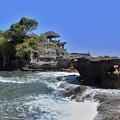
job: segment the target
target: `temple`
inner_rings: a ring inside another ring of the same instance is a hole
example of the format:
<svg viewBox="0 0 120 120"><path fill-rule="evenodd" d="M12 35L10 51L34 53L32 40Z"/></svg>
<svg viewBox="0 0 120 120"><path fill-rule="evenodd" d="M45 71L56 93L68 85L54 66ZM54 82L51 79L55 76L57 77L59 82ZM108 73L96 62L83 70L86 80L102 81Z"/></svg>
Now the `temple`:
<svg viewBox="0 0 120 120"><path fill-rule="evenodd" d="M47 41L49 42L53 42L57 44L58 46L59 47L64 49L64 47L66 43L67 42L60 42L60 40L57 40L55 39L60 37L60 35L52 31L49 31L43 34L46 38Z"/></svg>
<svg viewBox="0 0 120 120"><path fill-rule="evenodd" d="M60 36L60 35L52 31L48 31L48 32L42 34L45 36L46 40L46 42L42 42L42 43L40 42L37 47L37 51L35 51L31 57L31 62L36 62L34 61L38 62L43 61L49 62L47 61L56 61L57 59L66 57L68 54L68 53L65 48L65 46L66 42L62 42L58 39ZM34 37L34 35L29 35L32 37Z"/></svg>

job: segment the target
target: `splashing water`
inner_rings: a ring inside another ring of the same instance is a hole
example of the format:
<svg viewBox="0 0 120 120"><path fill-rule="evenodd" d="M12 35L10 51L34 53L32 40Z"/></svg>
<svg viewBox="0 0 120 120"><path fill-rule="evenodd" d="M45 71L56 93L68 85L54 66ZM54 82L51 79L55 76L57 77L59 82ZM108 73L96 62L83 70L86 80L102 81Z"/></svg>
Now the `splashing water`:
<svg viewBox="0 0 120 120"><path fill-rule="evenodd" d="M89 101L81 102L76 102L75 100L71 100L67 98L62 97L57 88L59 82L55 80L57 76L72 75L74 74L79 75L75 73L57 72L3 72L0 75L0 120L92 120L95 116L97 113L97 109L98 103ZM58 94L53 94L56 93Z"/></svg>

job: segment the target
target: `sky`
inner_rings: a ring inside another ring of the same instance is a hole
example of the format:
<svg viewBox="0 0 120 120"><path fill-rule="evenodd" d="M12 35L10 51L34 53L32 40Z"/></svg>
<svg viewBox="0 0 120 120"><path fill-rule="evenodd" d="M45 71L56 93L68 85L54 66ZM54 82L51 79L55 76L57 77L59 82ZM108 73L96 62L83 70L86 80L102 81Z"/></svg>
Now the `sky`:
<svg viewBox="0 0 120 120"><path fill-rule="evenodd" d="M9 29L10 25L17 22L22 18L20 17L25 17L37 20L39 24L38 28L33 32L39 35L42 33L49 31L53 31L57 33L61 36L59 39L64 42L64 41L67 42L66 47L68 52L71 53L85 53L89 52L92 56L106 55L115 56L119 56L120 58L120 0L1 0L0 9L0 30L5 30Z"/></svg>

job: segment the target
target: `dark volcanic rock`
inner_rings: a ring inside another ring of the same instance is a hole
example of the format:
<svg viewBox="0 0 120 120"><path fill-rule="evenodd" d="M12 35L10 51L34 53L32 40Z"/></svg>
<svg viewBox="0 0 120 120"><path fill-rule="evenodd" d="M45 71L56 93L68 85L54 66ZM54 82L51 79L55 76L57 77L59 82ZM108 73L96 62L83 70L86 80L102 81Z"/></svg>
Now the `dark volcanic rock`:
<svg viewBox="0 0 120 120"><path fill-rule="evenodd" d="M57 77L57 80L62 81L62 82L59 87L60 88L64 89L64 91L63 96L67 97L71 97L71 99L74 99L82 94L87 88L86 86L82 85L78 85L79 83L76 78L79 76L76 75L70 75L66 76L61 76Z"/></svg>
<svg viewBox="0 0 120 120"><path fill-rule="evenodd" d="M52 70L56 67L53 67L56 66L56 63L54 62L55 63L50 62L37 62L33 63L30 63L29 66L30 69L35 69L48 70ZM52 64L52 65L51 66L51 64ZM54 63L54 66L53 65Z"/></svg>
<svg viewBox="0 0 120 120"><path fill-rule="evenodd" d="M119 58L105 57L84 57L82 58L74 59L73 61L73 65L79 72L81 76L81 80L83 80L85 85L94 86L105 88L115 88L120 89L120 80L119 71L119 67L118 67L117 71L114 67L115 65L118 66L120 66L120 60Z"/></svg>
<svg viewBox="0 0 120 120"><path fill-rule="evenodd" d="M79 96L85 91L87 87L82 85L66 84L68 85L65 84L62 84L62 88L66 89L65 90L65 93L62 95L66 97L72 97L70 98L74 99L78 96Z"/></svg>
<svg viewBox="0 0 120 120"><path fill-rule="evenodd" d="M35 69L38 70L36 69L41 70L39 69L44 70L62 70L66 68L69 68L71 64L70 65L71 61L68 59L59 59L56 61L51 61L45 62L47 61L33 62L28 65L29 70L30 69Z"/></svg>
<svg viewBox="0 0 120 120"><path fill-rule="evenodd" d="M65 81L67 79L63 76L59 76L58 78L57 76L57 80L61 81Z"/></svg>
<svg viewBox="0 0 120 120"><path fill-rule="evenodd" d="M70 68L71 66L71 60L67 58L60 58L62 59L58 59L57 62L57 68L58 70Z"/></svg>

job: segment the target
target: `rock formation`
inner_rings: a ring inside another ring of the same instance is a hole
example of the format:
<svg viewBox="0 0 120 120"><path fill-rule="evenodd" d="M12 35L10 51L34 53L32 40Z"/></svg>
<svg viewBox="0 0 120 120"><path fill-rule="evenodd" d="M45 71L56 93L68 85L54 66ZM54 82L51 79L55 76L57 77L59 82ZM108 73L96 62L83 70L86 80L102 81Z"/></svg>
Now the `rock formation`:
<svg viewBox="0 0 120 120"><path fill-rule="evenodd" d="M29 52L24 51L24 56L20 57L14 56L16 55L12 55L9 53L5 54L1 54L0 57L0 70L18 70L16 69L25 70L58 70L62 70L70 67L71 63L70 59L68 59L68 55L69 55L67 51L64 47L66 43L67 42L61 42L60 40L56 40L57 37L61 37L58 34L52 31L51 31L44 33L44 34L46 38L46 41L38 43L36 49L34 49L31 53ZM31 37L33 38L37 36L36 34L32 34L27 37Z"/></svg>
<svg viewBox="0 0 120 120"><path fill-rule="evenodd" d="M109 56L101 57L96 57L86 56L88 57L83 57L74 59L72 60L73 64L74 67L79 71L80 75L80 80L83 84L91 86L95 86L105 88L115 88L120 89L120 74L119 69L120 63L120 59L116 57L107 57Z"/></svg>

